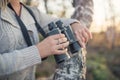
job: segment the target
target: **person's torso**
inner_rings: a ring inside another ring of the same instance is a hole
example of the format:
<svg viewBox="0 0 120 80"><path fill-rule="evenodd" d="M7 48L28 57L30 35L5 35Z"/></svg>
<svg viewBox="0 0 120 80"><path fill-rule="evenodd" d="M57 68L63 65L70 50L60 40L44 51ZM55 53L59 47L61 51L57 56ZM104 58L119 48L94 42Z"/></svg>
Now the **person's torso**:
<svg viewBox="0 0 120 80"><path fill-rule="evenodd" d="M7 7L7 9L3 12L1 12L1 17L0 32L0 52L1 54L11 52L15 50L19 50L24 48L28 46L27 45L25 41L21 31L20 28L20 27L14 15L14 13L11 9ZM24 7L22 7L21 14L21 16L20 16L26 27L28 31L30 37L33 44L37 44L39 41L38 33L36 28L35 26L35 22L31 15L28 12ZM0 77L3 79L1 80L34 80L35 67L33 66L31 67L26 69L12 74L4 77Z"/></svg>

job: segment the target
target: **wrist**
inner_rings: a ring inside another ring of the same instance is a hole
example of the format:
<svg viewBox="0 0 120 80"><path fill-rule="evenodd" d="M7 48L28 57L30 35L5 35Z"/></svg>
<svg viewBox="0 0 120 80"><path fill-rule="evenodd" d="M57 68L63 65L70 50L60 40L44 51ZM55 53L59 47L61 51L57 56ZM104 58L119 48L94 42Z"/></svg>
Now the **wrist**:
<svg viewBox="0 0 120 80"><path fill-rule="evenodd" d="M43 58L44 58L44 54L43 56L42 51L38 43L36 46L39 52L40 57Z"/></svg>

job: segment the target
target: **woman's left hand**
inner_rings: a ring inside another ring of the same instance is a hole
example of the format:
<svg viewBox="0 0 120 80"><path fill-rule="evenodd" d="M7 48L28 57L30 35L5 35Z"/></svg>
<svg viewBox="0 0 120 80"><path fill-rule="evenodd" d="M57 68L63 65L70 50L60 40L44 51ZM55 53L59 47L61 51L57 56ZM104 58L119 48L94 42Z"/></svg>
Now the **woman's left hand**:
<svg viewBox="0 0 120 80"><path fill-rule="evenodd" d="M86 44L90 38L91 39L92 39L92 35L90 31L89 31L87 27L83 26L79 23L76 22L76 23L71 24L71 26L73 30L73 32L74 32L76 37L82 48L86 48Z"/></svg>

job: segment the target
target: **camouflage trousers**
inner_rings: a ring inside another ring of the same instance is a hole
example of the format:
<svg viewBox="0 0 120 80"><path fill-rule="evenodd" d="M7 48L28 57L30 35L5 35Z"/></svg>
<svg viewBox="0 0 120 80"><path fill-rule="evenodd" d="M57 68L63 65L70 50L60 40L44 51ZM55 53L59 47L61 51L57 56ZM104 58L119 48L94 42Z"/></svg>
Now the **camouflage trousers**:
<svg viewBox="0 0 120 80"><path fill-rule="evenodd" d="M53 79L54 80L85 80L86 78L86 50L83 50L82 48L82 50L76 53L69 59L62 63L58 65L58 67L55 72Z"/></svg>

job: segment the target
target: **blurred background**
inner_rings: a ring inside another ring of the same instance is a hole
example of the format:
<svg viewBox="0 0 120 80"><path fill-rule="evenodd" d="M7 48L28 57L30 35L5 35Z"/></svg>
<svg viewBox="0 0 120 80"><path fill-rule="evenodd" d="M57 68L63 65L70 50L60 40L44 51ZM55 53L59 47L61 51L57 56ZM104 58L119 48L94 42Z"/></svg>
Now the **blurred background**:
<svg viewBox="0 0 120 80"><path fill-rule="evenodd" d="M87 80L120 80L120 7L119 9L120 4L120 0L93 0L93 12L94 10L93 20L90 27L89 28L93 35L93 39L89 41L88 45L87 46ZM28 5L34 6L38 7L38 8L41 12L46 13L52 16L57 17L62 17L71 18L75 11L75 8L73 7L72 0L20 0L23 2ZM38 65L36 76L38 80L47 80L51 77L53 76L55 69L56 65L53 56L50 57L40 65ZM76 5L75 3L74 5ZM80 17L79 15L78 17Z"/></svg>

